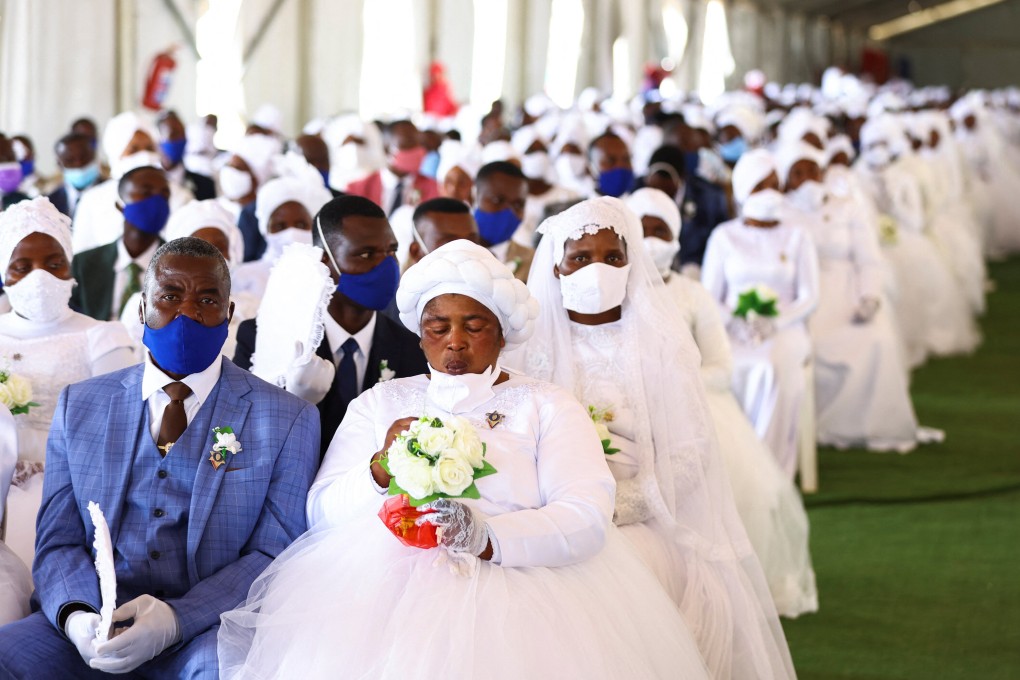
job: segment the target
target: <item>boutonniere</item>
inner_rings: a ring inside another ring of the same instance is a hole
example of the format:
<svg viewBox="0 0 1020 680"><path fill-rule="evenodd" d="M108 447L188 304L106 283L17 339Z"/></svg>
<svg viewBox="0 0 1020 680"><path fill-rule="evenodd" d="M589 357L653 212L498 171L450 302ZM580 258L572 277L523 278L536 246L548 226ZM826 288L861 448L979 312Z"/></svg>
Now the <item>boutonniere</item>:
<svg viewBox="0 0 1020 680"><path fill-rule="evenodd" d="M396 371L389 369L388 360L380 360L379 367L380 376L377 382L386 382L396 377Z"/></svg>
<svg viewBox="0 0 1020 680"><path fill-rule="evenodd" d="M215 470L217 470L231 458L242 450L241 446L236 437L231 427L217 427L212 429L216 438L210 455L209 460Z"/></svg>
<svg viewBox="0 0 1020 680"><path fill-rule="evenodd" d="M421 202L422 196L421 192L415 187L410 193L407 205L414 207L418 206Z"/></svg>

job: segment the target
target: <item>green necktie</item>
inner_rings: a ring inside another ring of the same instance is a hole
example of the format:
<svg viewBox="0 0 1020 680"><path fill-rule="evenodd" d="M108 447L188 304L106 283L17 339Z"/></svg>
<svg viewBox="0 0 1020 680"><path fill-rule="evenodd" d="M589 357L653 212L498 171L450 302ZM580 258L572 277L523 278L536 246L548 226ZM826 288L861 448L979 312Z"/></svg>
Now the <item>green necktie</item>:
<svg viewBox="0 0 1020 680"><path fill-rule="evenodd" d="M132 295L141 291L141 275L142 269L138 264L132 261L127 268L127 279L121 296L120 307L118 311L118 319L122 316L124 309Z"/></svg>

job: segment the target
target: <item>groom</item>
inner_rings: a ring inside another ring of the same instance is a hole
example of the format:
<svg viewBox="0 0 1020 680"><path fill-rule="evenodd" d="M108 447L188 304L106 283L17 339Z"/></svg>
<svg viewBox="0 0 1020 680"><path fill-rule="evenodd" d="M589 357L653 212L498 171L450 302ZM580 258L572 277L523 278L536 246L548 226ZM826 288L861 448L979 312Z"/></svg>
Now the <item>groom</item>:
<svg viewBox="0 0 1020 680"><path fill-rule="evenodd" d="M319 460L319 416L314 406L258 379L220 355L231 313L229 270L217 249L196 238L183 238L159 247L146 272L141 313L147 357L143 364L71 385L61 393L51 428L34 566L36 614L0 629L0 678L96 678L129 671L146 678L217 678L216 637L220 614L243 602L254 579L305 529L305 499ZM86 506L95 500L106 515L112 538L119 608L113 614L115 637L96 643L101 598L92 548L95 534Z"/></svg>

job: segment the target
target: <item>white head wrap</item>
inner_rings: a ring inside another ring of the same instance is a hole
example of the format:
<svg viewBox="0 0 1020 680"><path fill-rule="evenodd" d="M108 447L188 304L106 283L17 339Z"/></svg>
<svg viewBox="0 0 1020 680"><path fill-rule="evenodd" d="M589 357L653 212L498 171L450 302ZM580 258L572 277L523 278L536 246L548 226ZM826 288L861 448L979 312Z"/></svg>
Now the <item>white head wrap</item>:
<svg viewBox="0 0 1020 680"><path fill-rule="evenodd" d="M245 161L260 186L270 179L273 169L272 158L282 152L282 144L276 138L261 134L244 135L233 150L233 154Z"/></svg>
<svg viewBox="0 0 1020 680"><path fill-rule="evenodd" d="M264 236L267 232L270 218L275 210L285 203L293 201L299 203L305 207L313 219L318 212L332 197L331 193L323 186L320 177L317 184L291 177L282 177L268 181L259 189L256 198L256 217L258 221L259 228Z"/></svg>
<svg viewBox="0 0 1020 680"><path fill-rule="evenodd" d="M700 105L690 104L682 107L682 115L687 126L696 129L703 130L711 134L715 134L715 128L704 109Z"/></svg>
<svg viewBox="0 0 1020 680"><path fill-rule="evenodd" d="M739 204L747 200L754 188L776 170L775 158L772 153L764 149L754 149L743 154L736 164L732 174L732 185L734 198Z"/></svg>
<svg viewBox="0 0 1020 680"><path fill-rule="evenodd" d="M264 103L256 110L251 119L251 123L277 134L282 134L283 113L277 107L268 103Z"/></svg>
<svg viewBox="0 0 1020 680"><path fill-rule="evenodd" d="M520 128L512 134L511 144L517 156L523 156L527 154L527 150L535 141L539 141L548 147L548 142L543 136L539 134L538 129L533 125L528 125Z"/></svg>
<svg viewBox="0 0 1020 680"><path fill-rule="evenodd" d="M454 167L459 167L473 179L480 167L469 151L462 142L454 140L445 140L439 147L440 160L437 170L436 181L441 183L445 180L446 176Z"/></svg>
<svg viewBox="0 0 1020 680"><path fill-rule="evenodd" d="M745 141L749 144L754 144L760 140L765 128L764 114L757 110L743 104L734 104L720 111L716 118L716 124L719 129L731 125L737 128Z"/></svg>
<svg viewBox="0 0 1020 680"><path fill-rule="evenodd" d="M903 135L902 127L899 120L892 114L882 114L874 117L869 117L862 127L860 133L861 147L866 149L878 143L893 144L897 136Z"/></svg>
<svg viewBox="0 0 1020 680"><path fill-rule="evenodd" d="M503 140L496 140L487 144L482 148L481 155L481 161L482 165L498 161L504 161L519 160L519 157L511 143Z"/></svg>
<svg viewBox="0 0 1020 680"><path fill-rule="evenodd" d="M679 208L676 202L669 197L666 193L658 189L646 187L638 190L629 195L624 201L626 205L639 219L645 216L654 216L664 221L670 229L675 239L679 237L681 226L681 218Z"/></svg>
<svg viewBox="0 0 1020 680"><path fill-rule="evenodd" d="M162 237L167 241L191 236L198 230L209 227L219 229L228 238L228 264L232 267L242 264L243 258L243 237L231 214L214 199L199 201L192 201L172 212Z"/></svg>
<svg viewBox="0 0 1020 680"><path fill-rule="evenodd" d="M827 137L828 124L825 120L815 115L810 109L799 107L794 109L785 117L778 130L778 137L783 143L803 140L804 136L810 133L814 133L824 145Z"/></svg>
<svg viewBox="0 0 1020 680"><path fill-rule="evenodd" d="M401 321L407 328L420 335L420 324L423 311L428 302L444 294L458 294L468 296L482 304L498 318L508 350L528 339L534 330L534 323L539 313L538 303L524 284L513 276L512 272L487 249L466 240L457 240L444 245L429 253L403 274L396 296Z"/></svg>
<svg viewBox="0 0 1020 680"><path fill-rule="evenodd" d="M826 160L828 164L834 156L841 152L846 154L851 163L856 155L851 139L846 134L840 134L830 138L826 145Z"/></svg>
<svg viewBox="0 0 1020 680"><path fill-rule="evenodd" d="M0 213L0 275L5 274L14 251L20 242L29 235L36 232L52 236L61 246L65 252L68 262L72 259L72 250L70 226L70 219L58 211L46 197L38 197L31 200L18 202Z"/></svg>
<svg viewBox="0 0 1020 680"><path fill-rule="evenodd" d="M543 241L551 241L553 250L553 265L562 262L566 240L577 240L586 234L594 234L603 229L612 229L623 239L627 236L626 226L627 218L634 216L619 199L604 196L583 201L554 216L547 219L539 226L538 232L544 235Z"/></svg>
<svg viewBox="0 0 1020 680"><path fill-rule="evenodd" d="M145 132L155 143L159 140L158 132L151 123L138 114L132 111L127 111L117 115L106 124L102 137L103 149L108 161L112 163L121 157L124 151L137 131Z"/></svg>
<svg viewBox="0 0 1020 680"><path fill-rule="evenodd" d="M790 170L795 163L801 160L807 160L815 162L823 171L826 166L826 159L823 152L804 142L799 141L781 142L776 155L776 169L781 183L785 186Z"/></svg>

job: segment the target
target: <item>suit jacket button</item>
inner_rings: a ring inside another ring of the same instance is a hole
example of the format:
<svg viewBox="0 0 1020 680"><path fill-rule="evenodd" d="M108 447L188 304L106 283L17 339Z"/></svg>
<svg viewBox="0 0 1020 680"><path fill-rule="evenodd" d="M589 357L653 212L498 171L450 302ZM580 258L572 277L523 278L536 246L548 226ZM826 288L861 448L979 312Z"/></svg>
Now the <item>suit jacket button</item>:
<svg viewBox="0 0 1020 680"><path fill-rule="evenodd" d="M154 517L159 518L163 517L165 514L164 510L158 508L153 511L153 513Z"/></svg>
<svg viewBox="0 0 1020 680"><path fill-rule="evenodd" d="M157 474L158 478L163 479L164 479L168 476L168 472L164 470L159 470Z"/></svg>
<svg viewBox="0 0 1020 680"><path fill-rule="evenodd" d="M149 553L151 559L156 560L160 559L161 553L158 551L154 550Z"/></svg>

